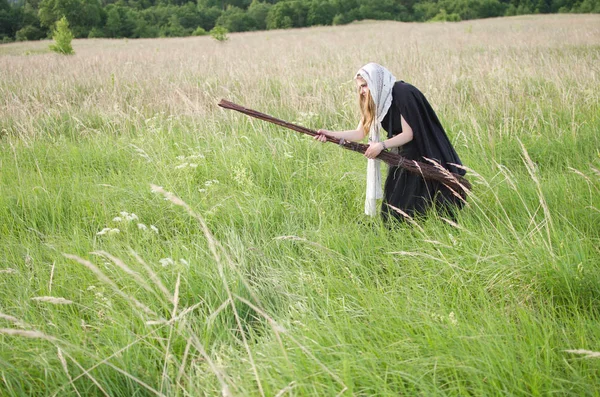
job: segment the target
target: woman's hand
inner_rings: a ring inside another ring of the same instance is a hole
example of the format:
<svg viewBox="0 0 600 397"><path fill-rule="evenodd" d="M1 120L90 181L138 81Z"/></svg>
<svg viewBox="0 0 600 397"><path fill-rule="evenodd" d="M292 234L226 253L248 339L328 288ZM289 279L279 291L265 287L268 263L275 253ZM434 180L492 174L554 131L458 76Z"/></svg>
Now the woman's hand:
<svg viewBox="0 0 600 397"><path fill-rule="evenodd" d="M365 153L365 157L372 159L376 158L383 150L383 144L380 142L371 142L368 149L367 149Z"/></svg>
<svg viewBox="0 0 600 397"><path fill-rule="evenodd" d="M328 136L331 137L331 131L329 131L324 129L320 129L317 131L318 135L315 135L314 138L315 139L321 142L326 142Z"/></svg>

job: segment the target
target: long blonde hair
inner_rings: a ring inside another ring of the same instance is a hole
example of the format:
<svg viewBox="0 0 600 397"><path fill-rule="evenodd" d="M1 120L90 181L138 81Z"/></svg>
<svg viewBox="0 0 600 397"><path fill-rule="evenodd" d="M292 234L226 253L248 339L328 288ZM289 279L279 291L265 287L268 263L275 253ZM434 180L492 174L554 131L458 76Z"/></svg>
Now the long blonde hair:
<svg viewBox="0 0 600 397"><path fill-rule="evenodd" d="M369 90L365 96L359 95L359 104L361 115L361 121L363 128L364 132L364 136L368 135L371 127L374 121L376 114L376 110L374 101Z"/></svg>

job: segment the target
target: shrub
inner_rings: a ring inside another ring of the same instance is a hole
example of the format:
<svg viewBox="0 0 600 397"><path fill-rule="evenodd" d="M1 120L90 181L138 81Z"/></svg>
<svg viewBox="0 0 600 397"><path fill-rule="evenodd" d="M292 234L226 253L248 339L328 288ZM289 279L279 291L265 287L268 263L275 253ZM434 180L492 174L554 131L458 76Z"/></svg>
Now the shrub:
<svg viewBox="0 0 600 397"><path fill-rule="evenodd" d="M74 54L74 51L71 45L71 42L73 38L73 35L69 28L67 19L63 16L57 23L56 28L53 34L53 38L56 44L50 45L50 49L55 52L66 55Z"/></svg>
<svg viewBox="0 0 600 397"><path fill-rule="evenodd" d="M45 32L35 26L29 25L24 27L16 32L16 39L17 41L40 40L46 36Z"/></svg>
<svg viewBox="0 0 600 397"><path fill-rule="evenodd" d="M104 34L102 30L96 27L95 27L91 29L88 35L88 38L100 38L104 37Z"/></svg>
<svg viewBox="0 0 600 397"><path fill-rule="evenodd" d="M332 22L333 25L343 25L349 23L347 16L343 14L336 14L333 19Z"/></svg>
<svg viewBox="0 0 600 397"><path fill-rule="evenodd" d="M227 35L228 31L225 27L221 26L216 26L210 31L210 35L216 40L223 42L229 39Z"/></svg>
<svg viewBox="0 0 600 397"><path fill-rule="evenodd" d="M460 22L461 18L459 14L454 13L448 14L445 9L441 9L439 13L430 20L432 22Z"/></svg>
<svg viewBox="0 0 600 397"><path fill-rule="evenodd" d="M208 33L206 30L199 26L193 31L192 35L195 36L204 36L208 34Z"/></svg>

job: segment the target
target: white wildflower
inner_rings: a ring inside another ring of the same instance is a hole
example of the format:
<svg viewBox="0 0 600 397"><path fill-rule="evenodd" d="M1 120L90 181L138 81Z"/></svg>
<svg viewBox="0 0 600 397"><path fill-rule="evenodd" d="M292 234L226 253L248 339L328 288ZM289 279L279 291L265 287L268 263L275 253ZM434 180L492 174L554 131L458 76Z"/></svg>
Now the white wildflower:
<svg viewBox="0 0 600 397"><path fill-rule="evenodd" d="M180 161L183 161L185 158L185 156L181 155L179 156L177 156L176 159Z"/></svg>
<svg viewBox="0 0 600 397"><path fill-rule="evenodd" d="M174 263L173 259L169 258L164 258L159 260L159 263L164 267L171 265L174 265Z"/></svg>
<svg viewBox="0 0 600 397"><path fill-rule="evenodd" d="M188 261L182 258L179 260L181 264L188 266L189 266L189 265Z"/></svg>
<svg viewBox="0 0 600 397"><path fill-rule="evenodd" d="M118 217L113 218L113 222L122 222L122 218L117 216Z"/></svg>
<svg viewBox="0 0 600 397"><path fill-rule="evenodd" d="M159 231L159 230L155 225L151 225L150 228L153 232L158 233Z"/></svg>
<svg viewBox="0 0 600 397"><path fill-rule="evenodd" d="M94 290L96 287L97 286L91 285L86 289L89 291Z"/></svg>
<svg viewBox="0 0 600 397"><path fill-rule="evenodd" d="M450 312L448 318L449 322L453 325L456 326L458 324L458 320L457 320L454 312Z"/></svg>
<svg viewBox="0 0 600 397"><path fill-rule="evenodd" d="M112 228L103 228L101 231L96 234L97 235L104 235L108 233L111 229Z"/></svg>
<svg viewBox="0 0 600 397"><path fill-rule="evenodd" d="M200 188L199 187L198 192L203 193L207 192L207 190L202 188Z"/></svg>
<svg viewBox="0 0 600 397"><path fill-rule="evenodd" d="M128 221L139 220L138 216L134 213L130 213L132 214L129 214L126 218Z"/></svg>
<svg viewBox="0 0 600 397"><path fill-rule="evenodd" d="M128 214L130 213L123 211L122 211L121 210L120 215L125 218L130 215Z"/></svg>
<svg viewBox="0 0 600 397"><path fill-rule="evenodd" d="M190 164L186 163L183 163L177 166L175 166L175 169L182 169L188 166Z"/></svg>
<svg viewBox="0 0 600 397"><path fill-rule="evenodd" d="M191 168L197 168L198 166L198 164L194 163L190 163L189 166Z"/></svg>
<svg viewBox="0 0 600 397"><path fill-rule="evenodd" d="M142 223L138 223L137 225L138 229L146 231L144 230L147 230L147 226L146 225Z"/></svg>
<svg viewBox="0 0 600 397"><path fill-rule="evenodd" d="M454 236L450 233L448 233L449 238L454 246L458 245L458 242Z"/></svg>
<svg viewBox="0 0 600 397"><path fill-rule="evenodd" d="M233 170L234 174L234 181L241 187L250 187L254 186L254 182L251 174L245 168L240 165L236 165Z"/></svg>
<svg viewBox="0 0 600 397"><path fill-rule="evenodd" d="M114 229L110 229L108 232L108 234L115 234L120 233L120 230L116 228L112 228Z"/></svg>

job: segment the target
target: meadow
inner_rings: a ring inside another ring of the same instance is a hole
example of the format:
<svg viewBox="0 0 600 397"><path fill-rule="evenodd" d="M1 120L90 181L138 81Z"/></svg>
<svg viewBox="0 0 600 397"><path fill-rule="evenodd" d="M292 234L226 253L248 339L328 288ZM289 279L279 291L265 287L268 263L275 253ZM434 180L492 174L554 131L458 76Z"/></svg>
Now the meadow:
<svg viewBox="0 0 600 397"><path fill-rule="evenodd" d="M209 37L126 40L75 40L73 57L48 53L48 41L0 45L0 396L210 396L442 395L599 396L600 387L600 15L545 15L446 23L361 22L343 26L232 34L224 44ZM216 106L221 98L313 128L346 129L355 127L359 116L353 78L359 67L374 60L423 91L438 114L465 166L474 189L455 222L435 214L401 224L386 225L363 214L366 164L363 156Z"/></svg>

